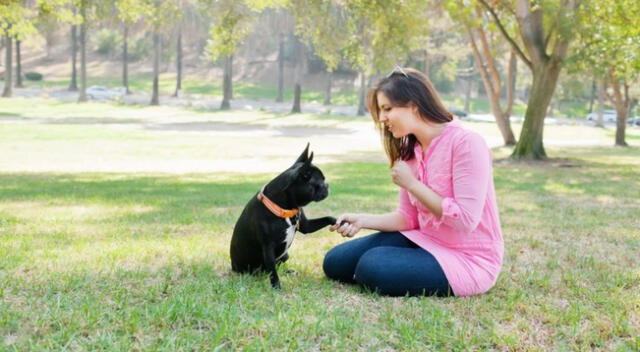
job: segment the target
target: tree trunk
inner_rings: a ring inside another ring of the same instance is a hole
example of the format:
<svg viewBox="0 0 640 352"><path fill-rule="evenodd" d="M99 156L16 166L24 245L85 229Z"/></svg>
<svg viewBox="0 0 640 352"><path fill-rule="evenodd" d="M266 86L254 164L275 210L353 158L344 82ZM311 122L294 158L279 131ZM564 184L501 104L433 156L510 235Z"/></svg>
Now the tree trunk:
<svg viewBox="0 0 640 352"><path fill-rule="evenodd" d="M510 121L507 114L504 112L500 103L501 87L500 77L495 66L495 61L491 55L483 30L479 28L476 29L483 51L482 55L476 44L473 33L469 28L468 35L477 67L480 73L491 108L494 118L503 138L504 145L511 146L516 144L516 140L510 125Z"/></svg>
<svg viewBox="0 0 640 352"><path fill-rule="evenodd" d="M5 64L4 83L4 87L2 97L12 97L12 75L13 77L12 66L13 66L12 62L13 52L12 54L13 40L9 34L5 34Z"/></svg>
<svg viewBox="0 0 640 352"><path fill-rule="evenodd" d="M470 75L464 78L465 84L465 92L464 111L468 114L470 110L471 94L472 76Z"/></svg>
<svg viewBox="0 0 640 352"><path fill-rule="evenodd" d="M292 108L291 113L301 113L301 84L299 83L295 83L294 90L294 102Z"/></svg>
<svg viewBox="0 0 640 352"><path fill-rule="evenodd" d="M221 103L220 110L230 110L230 103L232 92L232 64L233 56L229 55L224 58L224 63L223 86L223 99Z"/></svg>
<svg viewBox="0 0 640 352"><path fill-rule="evenodd" d="M499 95L494 94L487 91L492 111L499 129L503 138L504 144L506 146L512 146L516 144L515 137L511 128L509 116L502 109L500 103L500 99Z"/></svg>
<svg viewBox="0 0 640 352"><path fill-rule="evenodd" d="M71 66L72 64L71 71L72 69L70 84L68 90L71 91L78 91L77 78L77 50L78 52L77 44L78 40L77 35L77 25L71 25L71 57L72 61ZM75 16L75 9L74 14Z"/></svg>
<svg viewBox="0 0 640 352"><path fill-rule="evenodd" d="M539 160L546 159L546 153L543 144L543 138L544 122L561 70L561 62L553 59L548 59L538 67L534 67L532 71L533 75L533 80L524 120L519 140L511 156L513 159L522 159Z"/></svg>
<svg viewBox="0 0 640 352"><path fill-rule="evenodd" d="M510 125L510 118L512 114L513 105L515 98L515 93L517 74L517 59L515 51L511 49L508 69L507 86L507 107L505 110L505 117Z"/></svg>
<svg viewBox="0 0 640 352"><path fill-rule="evenodd" d="M277 95L276 102L283 102L284 78L284 67L285 43L284 34L281 33L279 42L278 63L278 90Z"/></svg>
<svg viewBox="0 0 640 352"><path fill-rule="evenodd" d="M87 102L86 88L87 90L87 79L86 56L86 35L87 29L86 6L83 1L80 8L81 17L83 22L80 26L80 67L80 90L79 95L78 102Z"/></svg>
<svg viewBox="0 0 640 352"><path fill-rule="evenodd" d="M472 84L473 72L469 72L463 76L463 78L465 82L465 90L464 111L468 114L470 111ZM473 68L475 64L474 61L474 56L472 55L468 55L469 67Z"/></svg>
<svg viewBox="0 0 640 352"><path fill-rule="evenodd" d="M615 106L616 114L616 125L615 146L620 146L627 147L628 145L625 138L628 108L629 103L628 94L628 86L624 80L620 81L614 75L612 71L610 71L610 79L613 92L613 102ZM624 87L624 92L620 89Z"/></svg>
<svg viewBox="0 0 640 352"><path fill-rule="evenodd" d="M129 27L127 23L124 23L123 36L123 59L122 63L123 65L122 69L123 79L123 86L125 90L125 94L132 94L129 88L128 75L128 37Z"/></svg>
<svg viewBox="0 0 640 352"><path fill-rule="evenodd" d="M15 75L16 79L16 83L15 87L18 88L24 88L22 76L21 59L21 55L20 46L21 42L20 40L16 40L16 73Z"/></svg>
<svg viewBox="0 0 640 352"><path fill-rule="evenodd" d="M594 126L604 128L604 115L603 117L606 94L606 84L603 79L603 81L598 84L598 101L597 112L596 125Z"/></svg>
<svg viewBox="0 0 640 352"><path fill-rule="evenodd" d="M176 80L176 89L173 97L179 97L182 89L181 85L182 77L182 62L183 58L182 39L182 30L180 27L178 31L177 45L176 68L177 75Z"/></svg>
<svg viewBox="0 0 640 352"><path fill-rule="evenodd" d="M589 106L588 112L589 114L593 112L593 106L595 98L595 95L597 91L597 86L596 81L594 78L592 82L592 87L590 95Z"/></svg>
<svg viewBox="0 0 640 352"><path fill-rule="evenodd" d="M325 76L326 78L325 84L324 101L322 105L327 106L331 105L331 97L333 72L327 71Z"/></svg>
<svg viewBox="0 0 640 352"><path fill-rule="evenodd" d="M301 63L301 58L298 57L296 61L295 72L294 77L294 99L292 108L291 113L301 113L301 67L300 69Z"/></svg>
<svg viewBox="0 0 640 352"><path fill-rule="evenodd" d="M291 113L301 113L301 82L302 78L303 62L304 56L302 44L298 38L295 38L295 62L294 85L294 100L292 108Z"/></svg>
<svg viewBox="0 0 640 352"><path fill-rule="evenodd" d="M160 36L156 29L153 35L154 50L153 69L153 88L152 97L150 105L159 105L159 72L160 50Z"/></svg>
<svg viewBox="0 0 640 352"><path fill-rule="evenodd" d="M366 80L366 76L364 71L360 72L360 82L359 101L357 113L358 116L364 116L365 114L365 102Z"/></svg>

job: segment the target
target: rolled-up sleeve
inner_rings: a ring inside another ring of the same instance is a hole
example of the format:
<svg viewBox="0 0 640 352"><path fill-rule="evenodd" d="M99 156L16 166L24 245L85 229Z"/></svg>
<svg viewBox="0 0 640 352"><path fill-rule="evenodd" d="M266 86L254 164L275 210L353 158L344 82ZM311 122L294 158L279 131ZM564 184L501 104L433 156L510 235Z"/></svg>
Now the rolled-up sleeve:
<svg viewBox="0 0 640 352"><path fill-rule="evenodd" d="M418 212L415 206L411 203L409 198L408 193L404 188L400 188L399 197L399 204L396 210L399 213L404 217L405 223L404 228L398 230L412 230L418 228Z"/></svg>
<svg viewBox="0 0 640 352"><path fill-rule="evenodd" d="M452 169L453 197L447 197L442 200L442 215L440 221L463 232L471 233L477 227L482 215L486 199L492 171L492 160L490 152L483 138L475 133L471 133L466 135L454 148L453 152Z"/></svg>

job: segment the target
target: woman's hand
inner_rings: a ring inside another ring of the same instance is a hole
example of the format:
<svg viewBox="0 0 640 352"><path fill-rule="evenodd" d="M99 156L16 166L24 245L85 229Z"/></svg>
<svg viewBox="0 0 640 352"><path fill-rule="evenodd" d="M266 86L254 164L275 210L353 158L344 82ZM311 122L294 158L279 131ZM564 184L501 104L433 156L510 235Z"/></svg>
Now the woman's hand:
<svg viewBox="0 0 640 352"><path fill-rule="evenodd" d="M336 231L344 237L353 237L363 226L362 216L355 214L350 214L346 213L348 214L343 214L338 217L336 223L329 228L330 231Z"/></svg>
<svg viewBox="0 0 640 352"><path fill-rule="evenodd" d="M410 167L405 161L399 160L394 163L394 165L391 169L391 173L392 181L397 185L405 189L409 189L417 180Z"/></svg>

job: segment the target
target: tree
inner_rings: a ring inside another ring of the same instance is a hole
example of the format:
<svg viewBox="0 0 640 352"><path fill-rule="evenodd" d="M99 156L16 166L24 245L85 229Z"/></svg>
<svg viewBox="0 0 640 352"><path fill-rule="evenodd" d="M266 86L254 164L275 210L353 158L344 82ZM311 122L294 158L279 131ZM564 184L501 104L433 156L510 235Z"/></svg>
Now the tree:
<svg viewBox="0 0 640 352"><path fill-rule="evenodd" d="M478 2L471 6L464 6L463 1L456 0L448 3L447 9L449 14L463 23L473 55L490 103L491 109L503 138L504 144L508 146L517 144L511 127L510 120L514 97L516 65L516 53L511 49L509 61L509 67L507 71L506 84L503 83L496 61L496 53L505 50L495 50L500 48L499 44L488 35L488 22ZM507 91L507 104L504 108L500 101L504 85Z"/></svg>
<svg viewBox="0 0 640 352"><path fill-rule="evenodd" d="M616 123L615 146L627 146L625 135L626 126L632 100L629 93L629 88L632 82L636 81L640 72L640 3L632 0L604 0L585 4L585 9L590 15L589 25L585 27L577 36L580 43L573 58L574 69L595 72L602 82L600 96L608 98L616 110ZM611 94L607 93L607 85L611 90Z"/></svg>
<svg viewBox="0 0 640 352"><path fill-rule="evenodd" d="M13 42L15 37L34 33L35 31L32 20L34 16L34 11L24 6L22 0L9 0L0 3L0 32L5 42L5 60L4 87L2 97L11 97L13 92Z"/></svg>
<svg viewBox="0 0 640 352"><path fill-rule="evenodd" d="M139 5L142 12L146 18L146 22L151 29L153 38L154 53L153 62L153 90L150 105L159 105L159 70L161 51L161 36L166 25L175 21L176 16L179 12L176 3L172 1L166 2L158 0L144 0Z"/></svg>
<svg viewBox="0 0 640 352"><path fill-rule="evenodd" d="M515 159L546 159L546 154L543 144L544 120L554 92L564 62L567 56L570 43L574 38L576 32L575 19L581 15L579 6L582 0L554 0L544 1L515 0L515 8L511 7L511 3L482 0L478 0L489 14L495 24L521 60L532 72L533 80L521 134L511 157ZM514 30L519 36L519 42L513 35ZM508 23L514 24L509 28Z"/></svg>
<svg viewBox="0 0 640 352"><path fill-rule="evenodd" d="M190 33L197 30L197 29L203 22L202 16L193 0L176 0L179 11L176 15L176 66L176 87L173 96L177 98L182 90L183 70L183 33Z"/></svg>
<svg viewBox="0 0 640 352"><path fill-rule="evenodd" d="M366 0L355 0L347 2L347 34L349 38L345 51L347 59L360 71L360 94L358 114L364 115L364 104L367 76L371 79L376 74L387 71L399 64L406 62L410 52L422 46L423 41L427 34L427 27L424 14L428 11L427 2L418 0L408 0L403 2L378 0L374 1Z"/></svg>
<svg viewBox="0 0 640 352"><path fill-rule="evenodd" d="M21 57L21 40L18 38L16 38L16 83L15 87L20 88L24 87L22 78Z"/></svg>
<svg viewBox="0 0 640 352"><path fill-rule="evenodd" d="M77 54L78 50L77 46L78 42L77 27L78 27L76 23L72 23L71 28L70 37L71 35L71 60L72 58L71 67L72 71L71 75L70 84L68 90L71 91L78 91L77 82ZM74 6L74 14L75 16L77 11Z"/></svg>
<svg viewBox="0 0 640 352"><path fill-rule="evenodd" d="M278 67L277 93L276 102L283 102L284 80L284 73L285 51L285 36L284 32L279 34L278 51L278 58L277 56Z"/></svg>
<svg viewBox="0 0 640 352"><path fill-rule="evenodd" d="M291 113L301 113L301 102L302 86L301 82L306 60L306 49L303 43L294 35L293 46L294 46L293 53L295 65L294 72L294 96Z"/></svg>
<svg viewBox="0 0 640 352"><path fill-rule="evenodd" d="M207 47L207 52L211 61L215 61L222 57L224 61L223 88L223 99L221 103L220 109L225 110L230 108L230 102L232 95L232 77L233 55L239 44L249 34L255 17L254 14L270 5L270 1L246 0L239 1L229 0L201 0L204 5L213 18L213 24L210 29L210 36Z"/></svg>
<svg viewBox="0 0 640 352"><path fill-rule="evenodd" d="M345 7L334 1L312 0L291 0L289 5L296 21L296 33L308 46L313 48L315 53L324 63L326 67L325 82L325 94L324 105L330 105L331 95L332 74L341 60L344 53L345 49L349 42L348 37L343 34L348 30L347 23L347 12Z"/></svg>
<svg viewBox="0 0 640 352"><path fill-rule="evenodd" d="M139 21L140 17L147 11L145 4L135 0L116 0L117 17L122 24L123 33L122 44L122 83L125 90L125 94L130 94L128 75L128 48L129 30L132 25Z"/></svg>
<svg viewBox="0 0 640 352"><path fill-rule="evenodd" d="M88 15L88 11L90 11L92 3L88 0L80 0L79 8L79 12L81 20L80 29L80 35L79 39L80 45L80 90L78 100L78 102L84 102L88 101L86 93L87 86L86 51L86 39L88 23L89 18Z"/></svg>
<svg viewBox="0 0 640 352"><path fill-rule="evenodd" d="M13 75L12 68L13 70L12 60L12 56L13 56L12 52L13 44L12 35L7 32L5 35L5 56L6 54L5 60L4 87L2 95L4 97L11 97L13 92L12 87L12 81Z"/></svg>
<svg viewBox="0 0 640 352"><path fill-rule="evenodd" d="M338 1L334 0L291 0L290 4L296 18L296 32L314 48L316 53L325 63L329 75L344 56L360 73L360 97L358 114L364 114L364 100L367 77L405 62L410 52L420 46L421 40L426 34L425 14L427 5L425 1L413 0L402 1L364 0Z"/></svg>

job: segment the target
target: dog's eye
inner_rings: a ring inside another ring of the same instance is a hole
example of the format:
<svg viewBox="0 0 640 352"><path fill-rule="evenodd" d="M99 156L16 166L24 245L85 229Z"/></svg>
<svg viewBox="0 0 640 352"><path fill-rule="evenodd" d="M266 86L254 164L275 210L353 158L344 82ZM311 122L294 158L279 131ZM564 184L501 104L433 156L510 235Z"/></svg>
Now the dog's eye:
<svg viewBox="0 0 640 352"><path fill-rule="evenodd" d="M311 177L311 172L303 172L305 173L301 173L303 174L301 175L304 180L309 180Z"/></svg>

